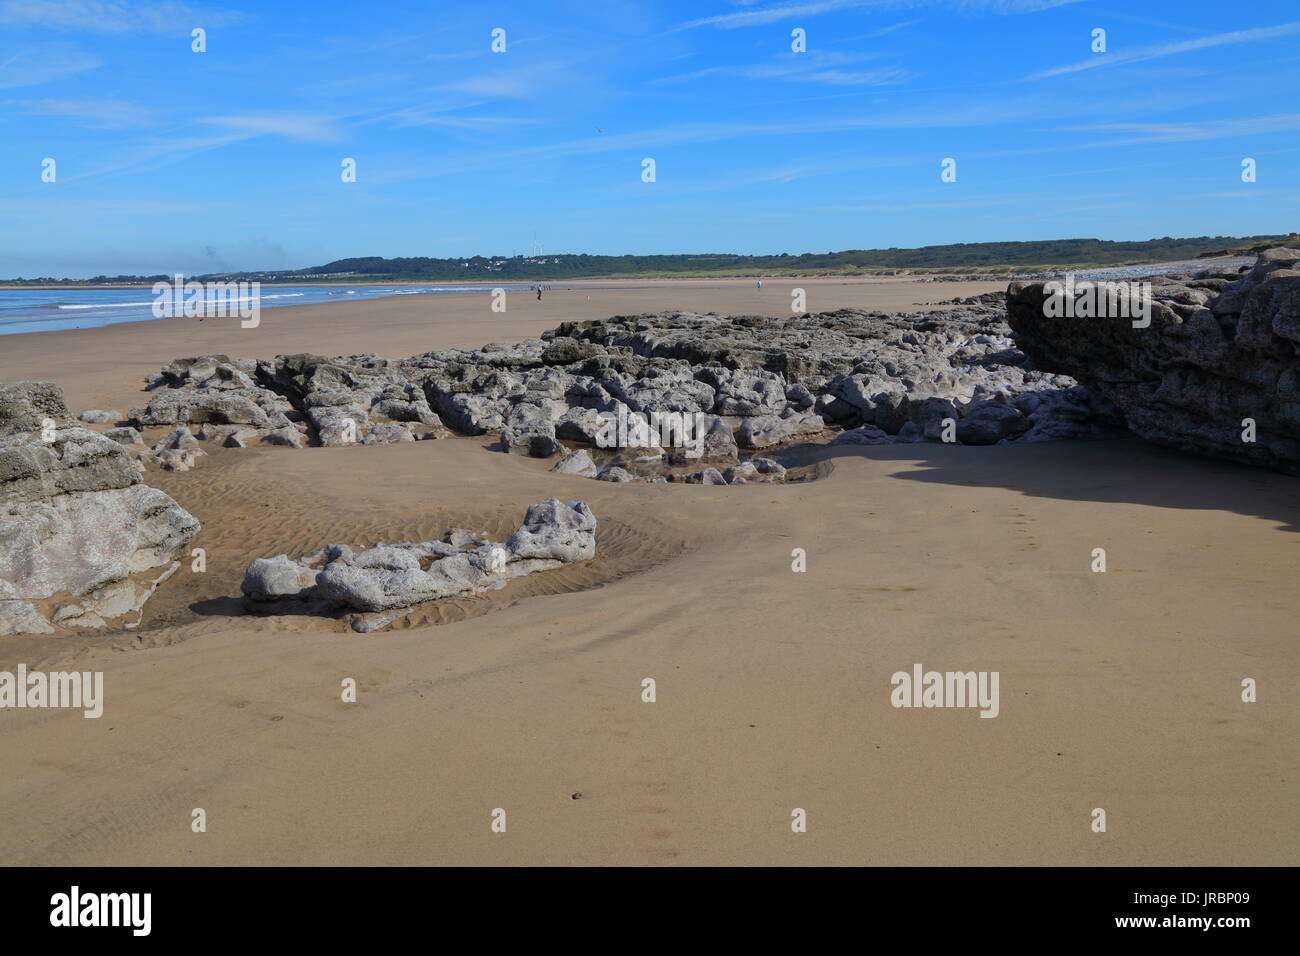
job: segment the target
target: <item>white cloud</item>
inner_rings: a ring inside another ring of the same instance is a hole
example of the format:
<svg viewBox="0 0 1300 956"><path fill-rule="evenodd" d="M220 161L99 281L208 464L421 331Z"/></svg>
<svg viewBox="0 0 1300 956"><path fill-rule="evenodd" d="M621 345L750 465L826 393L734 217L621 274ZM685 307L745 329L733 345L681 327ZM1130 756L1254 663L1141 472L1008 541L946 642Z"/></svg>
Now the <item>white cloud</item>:
<svg viewBox="0 0 1300 956"><path fill-rule="evenodd" d="M445 110L433 109L428 110L406 109L377 118L391 123L398 128L425 126L440 126L449 128L469 130L493 130L540 123L539 119L501 116L476 116L454 115Z"/></svg>
<svg viewBox="0 0 1300 956"><path fill-rule="evenodd" d="M510 99L551 101L556 97L580 90L590 98L598 84L591 75L577 72L571 63L564 61L542 61L530 63L517 64L466 77L438 86L440 92L456 93L488 100Z"/></svg>
<svg viewBox="0 0 1300 956"><path fill-rule="evenodd" d="M1021 194L1014 197L961 200L913 202L905 203L872 203L848 205L835 205L818 207L817 211L837 212L846 211L908 211L936 209L978 208L1000 205L1016 205L1024 202L1025 197Z"/></svg>
<svg viewBox="0 0 1300 956"><path fill-rule="evenodd" d="M103 65L103 61L91 53L72 47L60 44L42 44L28 47L6 58L0 53L0 89L20 88L59 80Z"/></svg>
<svg viewBox="0 0 1300 956"><path fill-rule="evenodd" d="M0 24L11 27L27 27L109 33L146 32L187 34L195 26L210 28L244 21L248 17L239 11L196 8L177 0L146 0L137 3L125 0L0 0Z"/></svg>
<svg viewBox="0 0 1300 956"><path fill-rule="evenodd" d="M468 78L444 85L442 90L492 98L521 98L537 93L536 86L525 72L501 72Z"/></svg>
<svg viewBox="0 0 1300 956"><path fill-rule="evenodd" d="M1258 135L1281 132L1290 132L1300 129L1300 113L1214 119L1183 123L1115 123L1078 126L1071 129L1135 134L1130 138L1112 141L1104 145L1127 145L1143 143L1173 142L1227 138L1244 135Z"/></svg>
<svg viewBox="0 0 1300 956"><path fill-rule="evenodd" d="M1214 192L1197 194L1191 198L1242 200L1252 200L1260 198L1269 198L1278 196L1280 192L1276 190L1270 191L1258 191L1245 184L1241 190L1228 192Z"/></svg>
<svg viewBox="0 0 1300 956"><path fill-rule="evenodd" d="M881 53L845 53L830 51L811 51L804 54L783 54L770 62L747 65L711 67L689 73L665 77L649 81L653 85L682 83L717 75L729 75L752 79L791 79L835 85L890 85L900 83L921 75L898 67L891 66L870 70L842 70L837 67L854 65L881 58Z"/></svg>
<svg viewBox="0 0 1300 956"><path fill-rule="evenodd" d="M979 12L1000 15L1014 15L1039 12L1081 2L1081 0L953 0L951 5L959 11Z"/></svg>
<svg viewBox="0 0 1300 956"><path fill-rule="evenodd" d="M742 75L752 78L774 78L807 72L857 64L881 58L882 54L873 52L863 53L848 53L815 50L802 54L785 53L771 62L751 66L737 67L736 71Z"/></svg>
<svg viewBox="0 0 1300 956"><path fill-rule="evenodd" d="M225 127L247 135L277 135L292 139L314 142L330 142L338 140L340 136L331 119L312 114L294 113L263 113L199 118L199 122Z"/></svg>
<svg viewBox="0 0 1300 956"><path fill-rule="evenodd" d="M683 30L706 26L713 26L724 29L767 24L796 17L810 17L833 11L877 5L878 0L812 0L812 2L802 2L786 3L761 9L719 15L693 20L677 25L673 30Z"/></svg>
<svg viewBox="0 0 1300 956"><path fill-rule="evenodd" d="M1026 79L1039 79L1104 67L1135 63L1198 50L1228 45L1265 40L1300 33L1300 21L1271 27L1256 28L1212 35L1195 39L1102 54L1096 54L1090 59L1033 74Z"/></svg>
<svg viewBox="0 0 1300 956"><path fill-rule="evenodd" d="M840 42L852 42L860 40L880 38L896 31L914 26L922 22L921 20L909 20L879 28L868 33L840 39Z"/></svg>
<svg viewBox="0 0 1300 956"><path fill-rule="evenodd" d="M797 78L804 80L841 86L852 85L881 86L903 83L920 75L914 72L894 67L887 67L879 69L866 71L847 71L833 70L821 71Z"/></svg>
<svg viewBox="0 0 1300 956"><path fill-rule="evenodd" d="M146 126L152 122L152 115L146 108L121 100L110 98L88 98L75 99L42 99L16 104L21 111L30 115L52 116L66 118L84 127L104 129L122 129Z"/></svg>
<svg viewBox="0 0 1300 956"><path fill-rule="evenodd" d="M190 137L170 137L158 139L133 148L100 165L81 172L65 176L64 170L60 169L60 180L71 182L83 180L93 180L156 169L179 162L189 157L220 148L251 138L251 133L234 133L210 138Z"/></svg>
<svg viewBox="0 0 1300 956"><path fill-rule="evenodd" d="M946 6L958 13L983 13L997 15L1011 15L1038 12L1080 2L1082 0L794 0L768 7L701 18L678 24L672 30L684 30L707 26L728 29L769 24L798 17L814 17L822 14L865 7L898 7L913 8L931 6Z"/></svg>

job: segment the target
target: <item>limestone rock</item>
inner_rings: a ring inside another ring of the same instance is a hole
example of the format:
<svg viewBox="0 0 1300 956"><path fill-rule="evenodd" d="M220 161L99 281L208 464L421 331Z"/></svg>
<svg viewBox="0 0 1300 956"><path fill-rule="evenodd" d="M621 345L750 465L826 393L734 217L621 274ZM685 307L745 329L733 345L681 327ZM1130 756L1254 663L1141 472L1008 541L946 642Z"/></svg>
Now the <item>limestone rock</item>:
<svg viewBox="0 0 1300 956"><path fill-rule="evenodd" d="M1190 287L1191 277L1153 284L1149 326L1136 328L1130 317L1080 318L1048 314L1048 292L1043 283L1012 283L1007 294L1009 322L1019 347L1040 367L1070 375L1117 409L1130 430L1152 442L1196 453L1300 473L1300 369L1297 362L1300 334L1300 250L1281 248L1264 251L1246 274L1223 285L1217 296L1201 304L1215 290ZM1072 406L1077 416L1078 403L1056 399L1038 406L1058 419L1048 436L1036 424L1024 437L1036 439L1070 432Z"/></svg>
<svg viewBox="0 0 1300 956"><path fill-rule="evenodd" d="M0 383L0 435L28 432L39 432L46 419L60 426L69 423L71 418L61 389L55 383L23 381L14 383Z"/></svg>
<svg viewBox="0 0 1300 956"><path fill-rule="evenodd" d="M289 559L287 555L282 554L269 559L255 559L248 565L240 588L245 596L254 601L269 601L302 596L314 586L317 573L314 569Z"/></svg>
<svg viewBox="0 0 1300 956"><path fill-rule="evenodd" d="M591 457L590 453L585 449L579 449L570 452L554 465L552 470L563 474L579 475L590 478L595 477L598 470Z"/></svg>
<svg viewBox="0 0 1300 956"><path fill-rule="evenodd" d="M12 605L5 628L32 628L43 634L49 623L35 604L65 593L78 599L79 614L64 613L60 626L93 625L92 613L102 619L117 619L140 609L157 584L155 569L175 564L174 558L198 532L200 524L165 493L140 483L139 471L123 445L98 433L76 426L61 427L46 441L41 431L12 431L14 421L26 424L57 416L63 421L61 391L49 383L19 383L19 387L0 385L0 403L9 431L0 438L0 599L0 605ZM46 624L36 627L32 611Z"/></svg>
<svg viewBox="0 0 1300 956"><path fill-rule="evenodd" d="M259 606L274 607L274 602L293 600L315 602L356 612L347 617L352 629L365 632L389 625L406 608L427 601L504 586L510 579L594 557L596 520L585 503L550 499L530 506L520 527L505 544L483 540L472 532L452 530L444 540L391 545L381 544L358 552L345 545L330 545L296 563L283 554L270 559L255 559L246 570L242 589L247 598Z"/></svg>
<svg viewBox="0 0 1300 956"><path fill-rule="evenodd" d="M611 466L599 469L594 477L598 480L610 482L621 483L634 482L638 480L637 476L618 466Z"/></svg>
<svg viewBox="0 0 1300 956"><path fill-rule="evenodd" d="M104 424L115 423L121 420L123 417L121 412L114 410L107 410L91 409L81 413L79 420L83 422L95 424Z"/></svg>

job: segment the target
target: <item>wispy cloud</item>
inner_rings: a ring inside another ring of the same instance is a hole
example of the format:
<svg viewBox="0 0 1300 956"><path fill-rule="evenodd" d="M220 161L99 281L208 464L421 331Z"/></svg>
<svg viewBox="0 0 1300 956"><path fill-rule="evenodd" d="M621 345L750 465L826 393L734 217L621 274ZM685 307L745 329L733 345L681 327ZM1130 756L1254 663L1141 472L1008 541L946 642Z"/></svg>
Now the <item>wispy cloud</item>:
<svg viewBox="0 0 1300 956"><path fill-rule="evenodd" d="M1024 202L1024 195L1019 195L1011 197L963 200L931 201L900 203L869 203L849 205L833 205L817 207L817 211L829 212L858 211L908 211L938 209L979 208L1002 205L1016 205Z"/></svg>
<svg viewBox="0 0 1300 956"><path fill-rule="evenodd" d="M292 139L321 143L337 141L341 136L332 119L313 114L297 113L263 113L199 118L199 122L224 127L249 136L264 135L277 135Z"/></svg>
<svg viewBox="0 0 1300 956"><path fill-rule="evenodd" d="M444 91L461 93L498 99L516 99L536 94L536 86L524 72L499 71L474 77L468 77L439 87Z"/></svg>
<svg viewBox="0 0 1300 956"><path fill-rule="evenodd" d="M865 71L849 71L831 70L815 72L798 78L803 80L841 86L884 86L906 82L921 75L898 67L886 67L880 69Z"/></svg>
<svg viewBox="0 0 1300 956"><path fill-rule="evenodd" d="M834 11L879 5L879 0L806 0L802 2L790 2L760 9L723 14L692 20L676 25L672 30L686 30L707 26L728 29L768 24L796 17L810 17Z"/></svg>
<svg viewBox="0 0 1300 956"><path fill-rule="evenodd" d="M1262 198L1275 198L1283 193L1279 190L1258 190L1244 184L1242 189L1228 192L1215 192L1196 194L1190 198L1242 200L1252 200Z"/></svg>
<svg viewBox="0 0 1300 956"><path fill-rule="evenodd" d="M535 118L484 115L480 116L458 115L448 110L411 108L394 112L375 118L379 121L386 121L399 128L426 126L438 126L456 129L489 131L527 125L535 125L542 122Z"/></svg>
<svg viewBox="0 0 1300 956"><path fill-rule="evenodd" d="M736 68L741 75L752 78L776 78L814 71L837 67L849 66L880 59L883 54L876 52L854 53L815 50L800 54L784 53L770 62Z"/></svg>
<svg viewBox="0 0 1300 956"><path fill-rule="evenodd" d="M118 99L89 97L77 99L45 99L12 103L15 108L27 114L65 118L83 127L95 129L124 129L147 126L154 121L153 114L144 107Z"/></svg>
<svg viewBox="0 0 1300 956"><path fill-rule="evenodd" d="M1194 39L1103 54L1096 54L1090 59L1033 74L1025 79L1038 79L1106 67L1142 62L1193 51L1229 45L1267 40L1300 33L1300 21L1276 26L1235 31L1207 36Z"/></svg>
<svg viewBox="0 0 1300 956"><path fill-rule="evenodd" d="M1178 123L1115 123L1084 125L1068 128L1074 130L1090 130L1134 134L1129 138L1113 141L1107 145L1126 145L1226 138L1244 135L1255 135L1300 130L1300 113L1290 114L1276 114L1253 117L1237 117Z"/></svg>
<svg viewBox="0 0 1300 956"><path fill-rule="evenodd" d="M917 25L923 21L915 19L886 26L870 32L850 37L840 38L836 38L836 42L854 42L859 40L876 39L890 34L899 30L908 28Z"/></svg>
<svg viewBox="0 0 1300 956"><path fill-rule="evenodd" d="M391 169L383 175L386 182L399 182L493 168L506 168L523 160L551 160L624 151L646 156L654 149L723 142L758 137L768 139L851 131L1000 129L1020 123L1054 121L1060 112L1054 98L1023 98L956 102L931 110L904 109L858 116L832 116L748 122L683 122L611 135L596 136L460 157L456 161ZM983 154L987 158L1065 153L1148 143L1215 139L1300 129L1300 113L1177 124L1107 123L1055 128L1054 144ZM1108 116L1125 111L1138 113L1188 104L1182 99L1141 101L1126 96L1118 99L1094 99L1078 108L1093 115ZM788 181L862 166L857 162L838 169L786 167L776 169L767 181ZM1064 140L1058 135L1063 132L1132 134L1085 140ZM916 158L916 162L937 162L932 156ZM899 165L894 158L883 165Z"/></svg>
<svg viewBox="0 0 1300 956"><path fill-rule="evenodd" d="M95 55L75 47L62 44L40 44L29 46L7 58L0 52L0 89L11 89L37 85L62 79L103 65L103 61Z"/></svg>
<svg viewBox="0 0 1300 956"><path fill-rule="evenodd" d="M950 5L959 11L1000 15L1015 15L1040 12L1080 2L1083 0L951 0Z"/></svg>
<svg viewBox="0 0 1300 956"><path fill-rule="evenodd" d="M36 217L68 216L83 220L88 216L100 214L109 217L134 216L172 216L197 213L204 208L200 203L165 201L151 198L91 198L80 196L64 198L47 194L36 198L17 198L8 200L0 209L0 217L29 222Z"/></svg>
<svg viewBox="0 0 1300 956"><path fill-rule="evenodd" d="M60 180L68 182L96 180L156 169L182 161L188 158L252 138L253 133L239 132L214 137L174 136L154 140L132 148L98 166L69 174L65 173L66 167L60 168Z"/></svg>
<svg viewBox="0 0 1300 956"><path fill-rule="evenodd" d="M863 53L847 53L818 50L800 54L786 53L770 61L758 64L712 67L684 74L678 74L649 81L651 85L677 84L695 81L711 76L728 75L751 79L791 79L835 85L864 85L877 86L897 84L915 78L921 74L894 66L887 66L871 70L844 70L838 68L880 59L882 54L873 52Z"/></svg>
<svg viewBox="0 0 1300 956"><path fill-rule="evenodd" d="M15 28L25 27L107 33L150 32L161 33L186 33L195 26L207 28L230 25L248 19L247 15L239 11L195 7L177 0L145 0L141 3L124 0L0 0L0 24Z"/></svg>
<svg viewBox="0 0 1300 956"><path fill-rule="evenodd" d="M590 98L597 85L590 75L582 74L570 61L555 60L521 63L516 62L475 75L470 75L439 85L438 92L454 93L490 100L539 100L550 103L563 91L580 90Z"/></svg>
<svg viewBox="0 0 1300 956"><path fill-rule="evenodd" d="M765 25L794 18L808 18L839 11L870 7L907 7L945 6L956 12L974 14L1011 15L1038 12L1076 3L1082 0L796 0L758 9L746 10L700 18L675 25L671 31L686 30L709 26L721 29L729 29Z"/></svg>

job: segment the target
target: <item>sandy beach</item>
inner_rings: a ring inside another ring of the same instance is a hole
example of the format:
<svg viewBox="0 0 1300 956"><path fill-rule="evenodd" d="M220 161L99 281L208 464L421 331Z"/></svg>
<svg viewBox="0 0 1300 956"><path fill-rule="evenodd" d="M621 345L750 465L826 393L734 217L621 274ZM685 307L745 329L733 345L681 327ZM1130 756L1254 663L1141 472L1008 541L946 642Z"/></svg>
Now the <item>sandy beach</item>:
<svg viewBox="0 0 1300 956"><path fill-rule="evenodd" d="M9 710L0 719L0 864L183 865L295 864L1296 865L1300 800L1294 578L1300 516L1293 477L1163 450L1134 438L979 447L934 444L821 448L818 480L779 486L622 485L551 473L547 462L491 451L488 436L365 447L213 449L194 471L146 475L200 520L207 572L179 571L146 606L140 629L89 636L0 638L0 665L104 671L105 716L88 721L77 711ZM573 282L573 291L510 295L506 314L491 312L489 296L428 296L264 310L256 330L232 320L166 320L0 338L0 381L56 381L74 411L143 405L142 378L175 358L213 353L263 358L285 353L412 355L426 350L518 341L566 321L673 309L788 316L792 281ZM238 583L250 558L304 553L330 541L422 540L456 526L508 533L530 503L552 496L587 501L600 520L596 560L515 581L502 591L444 603L387 630L364 635L311 616L243 614ZM890 675L921 662L927 669L1000 672L1001 713L987 721L970 709L899 709L890 705ZM800 280L809 310L898 309L1001 289L998 283L922 283L901 279ZM1241 702L1242 679L1259 681L1258 703ZM1107 573L1089 570L1095 547L1108 552ZM807 833L791 833L793 809L807 810ZM355 705L339 700L345 678L360 688ZM206 810L207 833L191 832L193 808ZM1093 808L1106 809L1107 833L1091 831ZM508 813L507 833L490 830L494 809ZM641 702L643 679L656 680L657 701ZM806 550L807 572L791 571L794 548Z"/></svg>

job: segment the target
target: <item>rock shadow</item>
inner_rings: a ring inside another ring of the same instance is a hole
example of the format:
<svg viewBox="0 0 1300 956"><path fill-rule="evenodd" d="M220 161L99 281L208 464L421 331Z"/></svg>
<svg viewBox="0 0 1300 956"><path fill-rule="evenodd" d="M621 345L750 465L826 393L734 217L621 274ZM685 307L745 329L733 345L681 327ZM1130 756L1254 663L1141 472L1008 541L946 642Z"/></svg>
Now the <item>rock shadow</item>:
<svg viewBox="0 0 1300 956"><path fill-rule="evenodd" d="M1035 497L1102 503L1123 503L1196 511L1226 511L1274 522L1281 530L1300 531L1300 486L1296 477L1266 469L1200 456L1154 445L1132 436L1109 440L1086 440L982 446L945 445L934 443L863 446L804 446L797 457L813 462L862 456L877 461L895 461L907 465L889 476L900 480L977 487L1002 487Z"/></svg>

